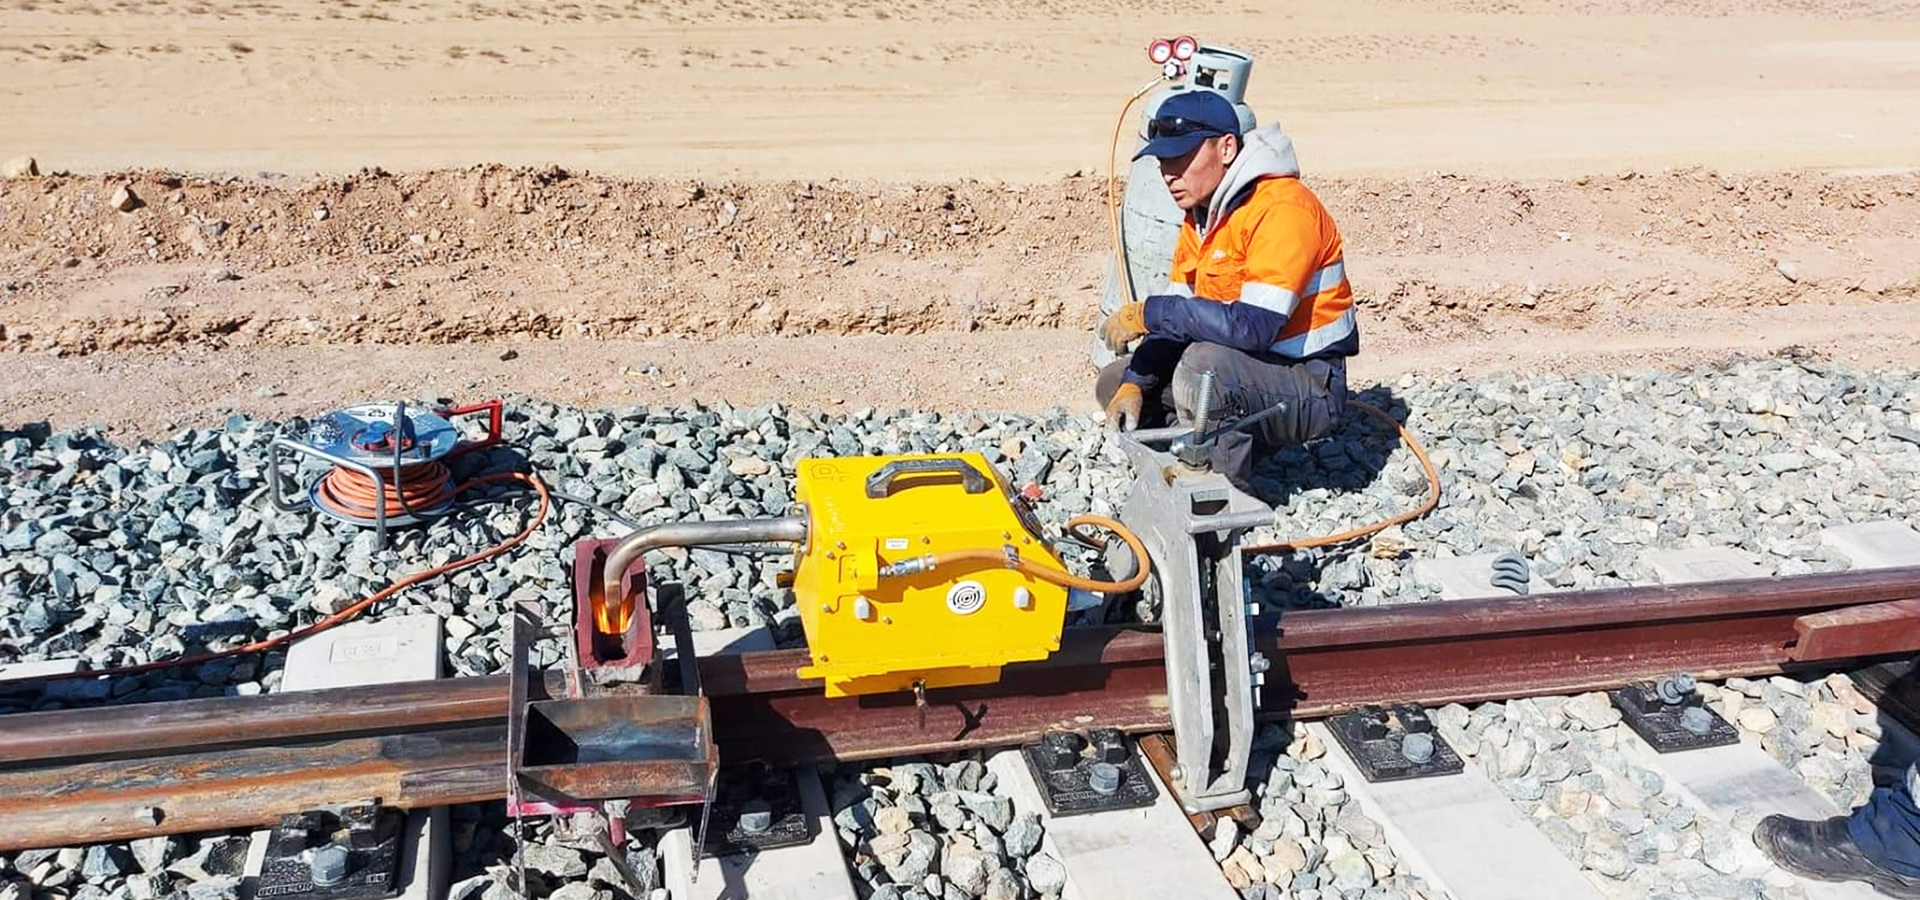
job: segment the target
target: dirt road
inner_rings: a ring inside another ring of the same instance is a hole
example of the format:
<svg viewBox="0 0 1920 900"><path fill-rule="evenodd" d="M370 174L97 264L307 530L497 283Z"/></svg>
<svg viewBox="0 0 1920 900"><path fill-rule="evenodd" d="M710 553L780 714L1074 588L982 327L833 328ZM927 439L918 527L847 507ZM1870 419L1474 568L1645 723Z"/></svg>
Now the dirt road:
<svg viewBox="0 0 1920 900"><path fill-rule="evenodd" d="M1920 152L1920 3L1774 0L1302 0L1285 4L1212 3L1178 16L1144 0L896 2L646 2L495 4L450 0L380 3L339 0L5 0L0 3L0 55L9 83L0 100L8 150L37 154L78 172L144 165L200 170L350 171L366 164L402 171L485 163L556 164L627 176L1048 180L1078 169L1099 170L1119 104L1154 72L1141 51L1150 38L1186 33L1256 54L1250 103L1297 134L1310 173L1399 177L1443 170L1521 179L1696 163L1725 169L1913 165Z"/></svg>

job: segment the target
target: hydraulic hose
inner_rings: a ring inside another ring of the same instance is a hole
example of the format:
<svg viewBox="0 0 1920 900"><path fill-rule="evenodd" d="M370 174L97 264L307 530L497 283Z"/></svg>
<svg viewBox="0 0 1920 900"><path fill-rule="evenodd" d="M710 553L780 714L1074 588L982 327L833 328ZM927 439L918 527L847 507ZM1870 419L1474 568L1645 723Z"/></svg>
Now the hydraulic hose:
<svg viewBox="0 0 1920 900"><path fill-rule="evenodd" d="M1015 569L1034 578L1064 587L1107 593L1122 593L1138 589L1149 578L1151 564L1145 546L1134 533L1119 522L1109 517L1088 514L1074 517L1066 523L1070 533L1082 525L1095 525L1111 531L1132 549L1139 567L1131 577L1117 582L1112 582L1086 578L1040 565L1006 548L972 548L928 555L896 563L882 570L881 577L897 577L934 571L964 563L986 564Z"/></svg>

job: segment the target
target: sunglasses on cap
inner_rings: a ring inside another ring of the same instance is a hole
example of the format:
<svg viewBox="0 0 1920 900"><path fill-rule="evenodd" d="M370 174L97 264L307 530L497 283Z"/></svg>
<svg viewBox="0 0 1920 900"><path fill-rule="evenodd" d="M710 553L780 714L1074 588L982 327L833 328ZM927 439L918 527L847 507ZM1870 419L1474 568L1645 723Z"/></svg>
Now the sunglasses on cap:
<svg viewBox="0 0 1920 900"><path fill-rule="evenodd" d="M1148 139L1185 136L1199 132L1206 132L1217 135L1222 133L1219 128L1210 124L1177 117L1157 117L1148 121L1147 128Z"/></svg>

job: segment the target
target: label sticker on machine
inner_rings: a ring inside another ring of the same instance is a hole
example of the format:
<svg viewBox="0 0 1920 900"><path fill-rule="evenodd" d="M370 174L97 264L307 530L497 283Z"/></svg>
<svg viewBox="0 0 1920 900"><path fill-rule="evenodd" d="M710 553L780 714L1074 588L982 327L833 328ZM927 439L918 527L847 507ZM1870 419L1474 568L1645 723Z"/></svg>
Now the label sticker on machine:
<svg viewBox="0 0 1920 900"><path fill-rule="evenodd" d="M970 615L983 607L986 599L986 593L983 585L976 581L967 580L956 583L947 591L946 602L951 611L960 615Z"/></svg>
<svg viewBox="0 0 1920 900"><path fill-rule="evenodd" d="M904 538L887 538L884 543L884 549L891 551L908 549L910 543L908 539Z"/></svg>

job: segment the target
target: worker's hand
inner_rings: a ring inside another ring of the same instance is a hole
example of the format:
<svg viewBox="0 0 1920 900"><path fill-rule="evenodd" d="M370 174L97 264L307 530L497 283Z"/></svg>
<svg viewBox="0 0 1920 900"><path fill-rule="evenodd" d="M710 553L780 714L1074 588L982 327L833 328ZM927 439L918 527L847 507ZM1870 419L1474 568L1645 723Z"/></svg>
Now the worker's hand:
<svg viewBox="0 0 1920 900"><path fill-rule="evenodd" d="M1126 304L1109 316L1101 325L1101 336L1107 348L1116 354L1124 352L1125 347L1133 340L1148 333L1144 318L1144 304L1140 302Z"/></svg>
<svg viewBox="0 0 1920 900"><path fill-rule="evenodd" d="M1106 420L1108 427L1130 433L1138 427L1143 407L1143 395L1139 386L1129 381L1121 384L1106 406Z"/></svg>

